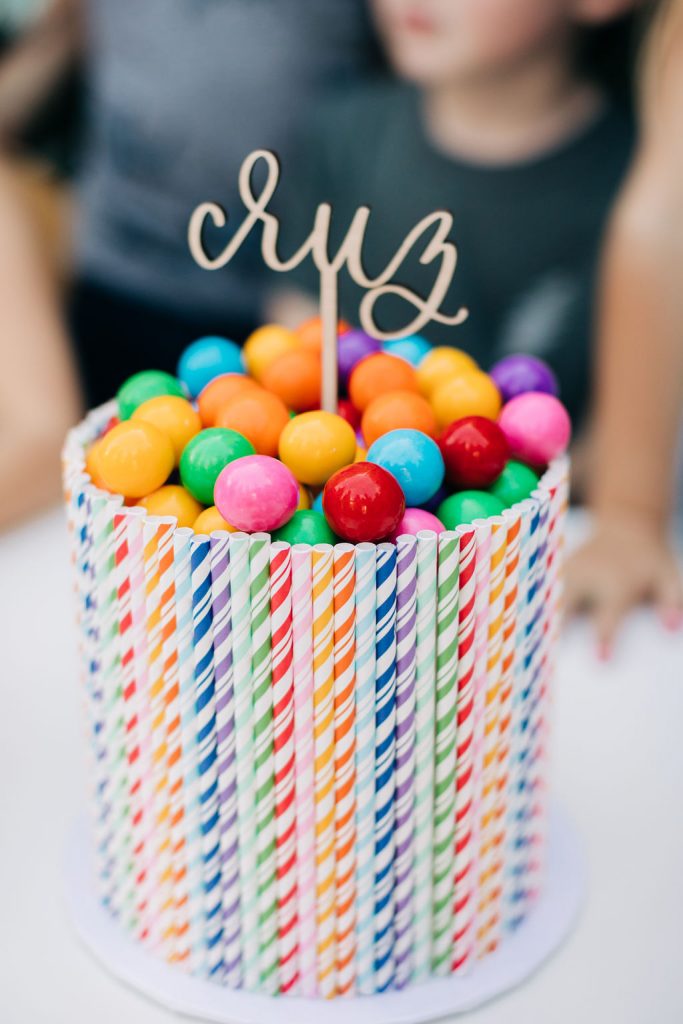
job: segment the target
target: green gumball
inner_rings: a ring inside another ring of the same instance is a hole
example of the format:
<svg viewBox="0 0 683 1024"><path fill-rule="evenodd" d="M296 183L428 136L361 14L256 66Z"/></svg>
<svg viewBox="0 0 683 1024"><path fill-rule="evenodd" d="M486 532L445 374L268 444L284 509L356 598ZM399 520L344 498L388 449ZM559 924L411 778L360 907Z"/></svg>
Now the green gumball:
<svg viewBox="0 0 683 1024"><path fill-rule="evenodd" d="M448 530L453 530L460 525L472 523L476 519L499 515L503 512L505 507L502 501L496 496L485 491L473 490L465 490L452 495L447 498L439 505L436 515Z"/></svg>
<svg viewBox="0 0 683 1024"><path fill-rule="evenodd" d="M273 540L286 542L292 545L298 543L306 543L312 545L323 543L334 544L338 539L328 524L323 514L314 510L300 510L295 512L291 519L271 535Z"/></svg>
<svg viewBox="0 0 683 1024"><path fill-rule="evenodd" d="M162 395L169 395L181 397L187 397L180 380L163 371L153 370L147 370L135 374L128 378L121 386L117 394L119 420L128 420L139 406L149 399Z"/></svg>
<svg viewBox="0 0 683 1024"><path fill-rule="evenodd" d="M217 479L224 467L237 459L255 454L255 447L241 434L228 428L208 428L201 431L190 440L182 452L179 468L182 484L197 501L204 505L210 506L214 504L214 487Z"/></svg>
<svg viewBox="0 0 683 1024"><path fill-rule="evenodd" d="M505 507L509 507L529 497L538 484L539 476L528 466L512 459L507 464L501 474L489 489L490 493L500 499Z"/></svg>

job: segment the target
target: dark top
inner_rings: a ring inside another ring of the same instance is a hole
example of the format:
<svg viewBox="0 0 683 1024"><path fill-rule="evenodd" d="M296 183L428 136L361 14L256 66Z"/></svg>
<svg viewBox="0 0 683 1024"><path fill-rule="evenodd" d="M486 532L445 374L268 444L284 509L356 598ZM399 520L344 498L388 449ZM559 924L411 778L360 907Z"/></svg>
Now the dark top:
<svg viewBox="0 0 683 1024"><path fill-rule="evenodd" d="M465 348L486 368L505 353L524 351L546 358L560 376L563 397L575 417L582 412L588 392L594 271L605 220L630 158L634 134L629 118L610 106L580 134L543 156L512 165L476 165L438 152L425 135L416 94L407 87L382 83L331 102L320 113L316 128L294 171L282 173L296 184L283 205L282 255L289 254L310 230L317 202L328 201L334 205L331 245L334 252L358 205L367 204L373 209L365 241L365 266L372 275L382 270L413 225L436 208L449 209L455 217L451 235L459 254L455 277L443 308L451 314L461 305L469 307L470 318L458 328L431 324L421 332L433 342ZM412 319L414 311L401 300L389 296L378 303L375 316L383 329L399 328ZM421 266L415 253L397 277L424 296L431 290L437 265ZM361 292L344 271L340 276L340 314L356 323ZM308 260L290 279L314 293L318 274Z"/></svg>

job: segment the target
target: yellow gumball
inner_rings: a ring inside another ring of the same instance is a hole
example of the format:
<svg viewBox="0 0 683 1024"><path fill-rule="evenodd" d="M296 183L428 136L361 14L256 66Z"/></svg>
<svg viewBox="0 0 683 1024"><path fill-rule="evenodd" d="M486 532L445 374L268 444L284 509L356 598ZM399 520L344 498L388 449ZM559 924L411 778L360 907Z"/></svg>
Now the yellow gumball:
<svg viewBox="0 0 683 1024"><path fill-rule="evenodd" d="M461 350L444 346L432 348L422 360L416 371L418 385L421 392L425 397L430 397L435 390L447 380L462 373L478 369L477 365L474 359Z"/></svg>
<svg viewBox="0 0 683 1024"><path fill-rule="evenodd" d="M160 395L144 401L133 413L131 419L144 421L156 427L169 438L174 449L176 467L178 464L183 450L187 444L202 428L201 419L189 401L178 396L168 395Z"/></svg>
<svg viewBox="0 0 683 1024"><path fill-rule="evenodd" d="M441 384L432 395L431 402L439 427L443 429L449 424L466 416L477 415L493 420L497 419L502 403L500 392L491 377L481 371L477 370L454 377Z"/></svg>
<svg viewBox="0 0 683 1024"><path fill-rule="evenodd" d="M243 348L243 357L249 373L254 379L260 382L269 366L280 356L300 347L302 342L295 333L280 325L271 324L260 327L249 336Z"/></svg>
<svg viewBox="0 0 683 1024"><path fill-rule="evenodd" d="M354 460L354 464L355 463L363 462L367 460L367 450L358 444Z"/></svg>
<svg viewBox="0 0 683 1024"><path fill-rule="evenodd" d="M299 502L297 507L297 511L304 511L310 509L312 503L310 494L307 488L303 484L299 484Z"/></svg>
<svg viewBox="0 0 683 1024"><path fill-rule="evenodd" d="M202 510L202 505L198 502L180 485L167 485L162 487L141 499L138 504L147 510L150 515L167 516L172 516L176 518L178 527L192 527Z"/></svg>
<svg viewBox="0 0 683 1024"><path fill-rule="evenodd" d="M356 451L356 439L353 429L348 422L338 415L323 411L313 411L298 415L288 423L280 435L279 446L280 459L291 471L299 482L313 486L322 486L339 469L354 462Z"/></svg>
<svg viewBox="0 0 683 1024"><path fill-rule="evenodd" d="M101 476L99 465L99 454L103 438L94 442L89 449L86 457L85 466L87 472L94 486L100 489L106 489L106 486Z"/></svg>
<svg viewBox="0 0 683 1024"><path fill-rule="evenodd" d="M237 532L235 528L225 521L215 506L210 506L201 513L192 525L195 533L209 535L215 531Z"/></svg>
<svg viewBox="0 0 683 1024"><path fill-rule="evenodd" d="M144 421L130 419L115 426L103 437L97 451L97 463L102 482L109 491L121 494L127 498L139 498L154 492L165 483L174 467L174 450L169 438L156 427Z"/></svg>

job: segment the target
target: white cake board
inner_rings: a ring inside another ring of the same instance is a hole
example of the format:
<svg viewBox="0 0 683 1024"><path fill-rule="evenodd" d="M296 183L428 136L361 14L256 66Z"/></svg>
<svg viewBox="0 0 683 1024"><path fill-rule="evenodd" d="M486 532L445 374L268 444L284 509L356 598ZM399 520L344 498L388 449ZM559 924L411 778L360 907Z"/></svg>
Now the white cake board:
<svg viewBox="0 0 683 1024"><path fill-rule="evenodd" d="M549 848L545 891L529 918L514 935L507 937L501 948L476 965L468 976L432 979L400 991L372 996L327 1000L290 997L277 998L228 989L201 979L190 977L161 960L130 939L100 904L95 892L87 822L79 821L73 829L67 849L65 876L68 902L79 938L113 976L169 1010L220 1024L349 1024L419 1024L474 1009L522 983L557 949L575 922L585 890L586 871L576 834L564 815L554 807L550 821Z"/></svg>

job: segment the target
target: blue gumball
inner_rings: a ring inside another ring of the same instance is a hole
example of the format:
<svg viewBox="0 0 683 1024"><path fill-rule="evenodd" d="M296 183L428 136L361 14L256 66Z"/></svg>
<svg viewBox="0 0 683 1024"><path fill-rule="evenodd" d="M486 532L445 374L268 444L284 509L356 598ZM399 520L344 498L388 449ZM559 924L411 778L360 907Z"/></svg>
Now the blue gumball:
<svg viewBox="0 0 683 1024"><path fill-rule="evenodd" d="M403 490L407 507L418 507L429 501L442 485L445 473L444 461L438 446L432 438L420 431L412 429L396 429L385 434L372 444L367 454L367 461L380 465L395 477Z"/></svg>
<svg viewBox="0 0 683 1024"><path fill-rule="evenodd" d="M387 341L383 344L383 350L388 354L402 358L415 367L419 366L422 360L432 348L431 343L419 335L413 335L408 337Z"/></svg>
<svg viewBox="0 0 683 1024"><path fill-rule="evenodd" d="M323 497L323 492L321 491L314 500L312 506L313 510L324 514L322 501Z"/></svg>
<svg viewBox="0 0 683 1024"><path fill-rule="evenodd" d="M199 339L187 347L181 355L177 369L177 375L184 384L193 398L197 396L209 382L219 375L231 373L244 373L244 364L240 347L235 342L216 336L208 336Z"/></svg>

